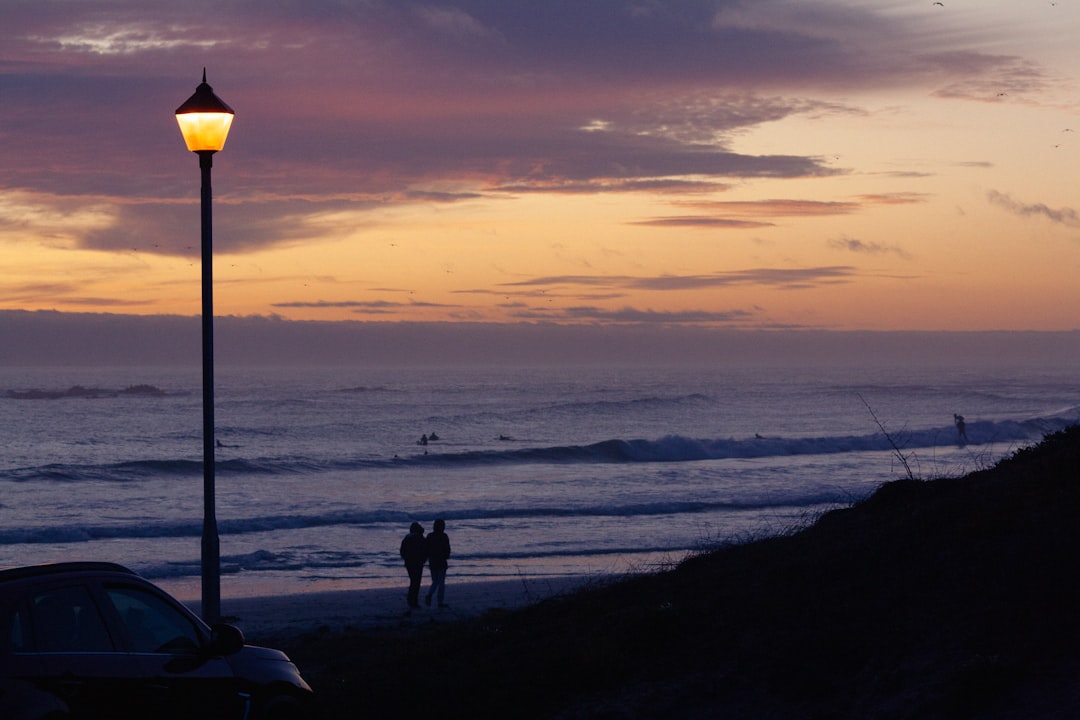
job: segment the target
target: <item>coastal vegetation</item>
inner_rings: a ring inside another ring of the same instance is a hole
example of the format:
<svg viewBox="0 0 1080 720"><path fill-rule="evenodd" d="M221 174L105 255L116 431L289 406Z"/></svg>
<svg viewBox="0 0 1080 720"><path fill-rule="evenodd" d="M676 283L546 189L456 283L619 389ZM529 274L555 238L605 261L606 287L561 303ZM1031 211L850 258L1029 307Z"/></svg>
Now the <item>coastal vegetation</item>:
<svg viewBox="0 0 1080 720"><path fill-rule="evenodd" d="M552 718L789 718L884 719L1080 717L1080 442L1080 426L1071 426L986 468L961 477L926 480L909 477L885 483L868 499L826 514L808 528L693 555L671 569L598 584L515 611L490 611L474 619L426 627L349 630L273 640L288 651L314 686L326 718L406 716Z"/></svg>

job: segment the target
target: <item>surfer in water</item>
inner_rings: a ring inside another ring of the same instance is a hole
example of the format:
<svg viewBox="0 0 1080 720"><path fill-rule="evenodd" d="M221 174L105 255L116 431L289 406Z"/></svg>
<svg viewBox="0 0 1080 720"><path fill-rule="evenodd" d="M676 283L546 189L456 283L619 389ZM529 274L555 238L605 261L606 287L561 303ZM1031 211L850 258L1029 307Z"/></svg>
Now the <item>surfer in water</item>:
<svg viewBox="0 0 1080 720"><path fill-rule="evenodd" d="M958 443L961 447L966 444L968 439L966 433L966 426L964 417L958 414L954 414L954 421L958 434Z"/></svg>

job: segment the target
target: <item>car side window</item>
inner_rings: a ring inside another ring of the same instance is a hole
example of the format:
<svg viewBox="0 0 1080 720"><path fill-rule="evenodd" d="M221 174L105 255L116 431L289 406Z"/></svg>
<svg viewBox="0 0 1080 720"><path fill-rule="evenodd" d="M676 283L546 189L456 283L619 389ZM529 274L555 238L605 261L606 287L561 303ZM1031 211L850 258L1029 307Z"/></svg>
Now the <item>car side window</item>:
<svg viewBox="0 0 1080 720"><path fill-rule="evenodd" d="M124 626L132 651L143 653L175 653L196 652L201 645L201 637L195 625L173 606L158 596L140 588L124 586L113 586L105 590L114 605Z"/></svg>
<svg viewBox="0 0 1080 720"><path fill-rule="evenodd" d="M16 608L8 619L10 634L10 643L11 651L18 653L27 652L33 650L33 644L32 640L33 636L29 621L28 614L21 608Z"/></svg>
<svg viewBox="0 0 1080 720"><path fill-rule="evenodd" d="M114 647L101 615L86 587L78 585L48 589L33 596L30 601L30 626L32 631L32 652L112 652ZM25 622L16 614L16 622L22 623L20 631L25 632ZM30 644L24 636L22 646L31 651Z"/></svg>

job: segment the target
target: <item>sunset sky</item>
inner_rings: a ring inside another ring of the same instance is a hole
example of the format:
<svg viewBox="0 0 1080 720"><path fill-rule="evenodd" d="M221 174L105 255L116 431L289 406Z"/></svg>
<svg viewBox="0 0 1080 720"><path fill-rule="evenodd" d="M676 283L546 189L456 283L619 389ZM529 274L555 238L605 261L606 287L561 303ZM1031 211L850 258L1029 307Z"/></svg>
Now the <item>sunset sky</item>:
<svg viewBox="0 0 1080 720"><path fill-rule="evenodd" d="M173 112L194 91L204 69L215 92L237 112L227 146L213 159L216 314L306 320L675 325L746 329L903 330L1072 330L1080 307L1080 0L403 0L290 0L160 3L141 0L0 0L0 259L0 310L195 316L199 313L199 174L197 158L185 149Z"/></svg>

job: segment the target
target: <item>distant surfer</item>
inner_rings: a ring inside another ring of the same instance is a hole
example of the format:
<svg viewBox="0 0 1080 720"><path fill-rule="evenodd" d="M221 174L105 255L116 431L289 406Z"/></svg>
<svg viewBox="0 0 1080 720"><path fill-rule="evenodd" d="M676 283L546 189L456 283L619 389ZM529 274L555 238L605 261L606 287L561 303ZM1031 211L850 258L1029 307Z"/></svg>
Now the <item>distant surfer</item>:
<svg viewBox="0 0 1080 720"><path fill-rule="evenodd" d="M966 433L966 426L964 416L954 413L954 421L958 434L958 443L961 447L966 444L968 439Z"/></svg>
<svg viewBox="0 0 1080 720"><path fill-rule="evenodd" d="M429 440L427 435L425 434L421 436L421 438L417 442L418 445L425 446L427 445Z"/></svg>

